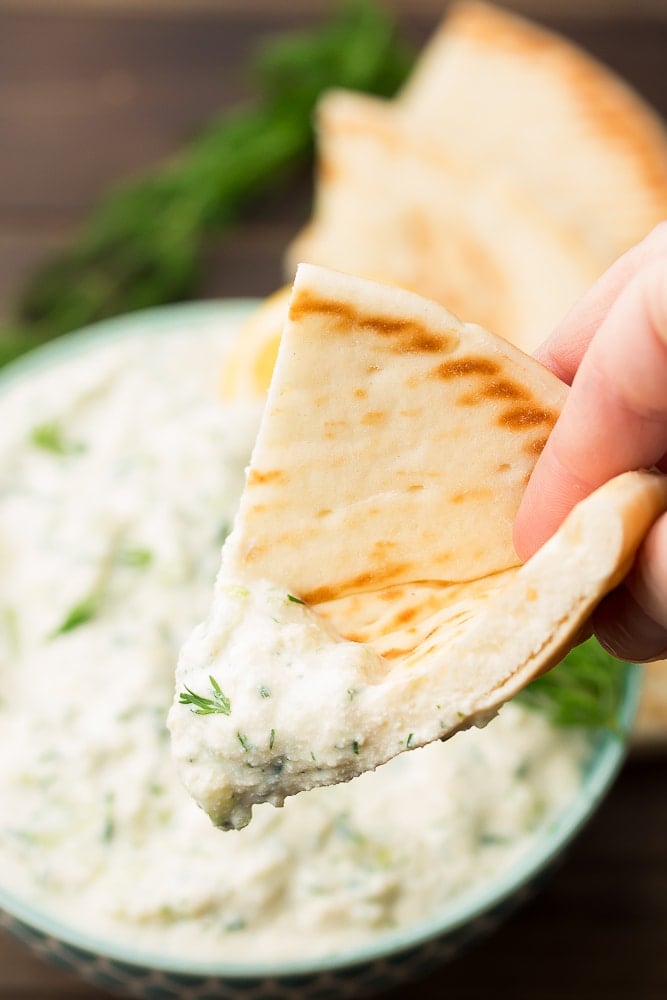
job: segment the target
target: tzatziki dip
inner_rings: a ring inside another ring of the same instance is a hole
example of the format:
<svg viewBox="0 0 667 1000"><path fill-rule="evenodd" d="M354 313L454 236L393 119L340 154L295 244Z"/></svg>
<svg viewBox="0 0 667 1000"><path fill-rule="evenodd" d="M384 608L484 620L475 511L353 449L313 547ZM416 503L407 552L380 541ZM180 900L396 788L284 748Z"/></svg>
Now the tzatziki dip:
<svg viewBox="0 0 667 1000"><path fill-rule="evenodd" d="M0 394L0 887L88 935L182 959L273 961L331 954L432 916L447 903L487 884L517 862L577 791L589 748L585 737L557 729L541 713L510 703L488 726L411 753L345 784L292 797L282 810L259 805L248 829L221 834L182 788L172 761L166 724L179 648L207 613L224 538L231 526L260 415L258 403L230 405L219 398L219 373L239 315L222 309L218 315L181 312L180 326L126 336L84 342L42 370L17 372ZM277 742L279 725L272 713L272 693L246 692L256 699L257 734ZM229 720L223 713L202 716L193 702L181 706L194 722ZM304 621L304 609L281 594L286 620ZM225 698L208 682L207 697Z"/></svg>

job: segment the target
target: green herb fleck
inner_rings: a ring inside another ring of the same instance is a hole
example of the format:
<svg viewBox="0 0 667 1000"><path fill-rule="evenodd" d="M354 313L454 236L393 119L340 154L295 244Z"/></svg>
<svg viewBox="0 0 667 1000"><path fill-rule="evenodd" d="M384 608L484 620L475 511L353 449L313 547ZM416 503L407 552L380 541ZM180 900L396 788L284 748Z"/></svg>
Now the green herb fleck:
<svg viewBox="0 0 667 1000"><path fill-rule="evenodd" d="M50 634L50 639L71 631L87 623L93 619L99 610L99 599L97 595L93 595L86 598L71 608L60 625Z"/></svg>
<svg viewBox="0 0 667 1000"><path fill-rule="evenodd" d="M54 422L45 422L34 427L31 432L30 439L34 446L58 455L63 455L79 453L85 450L85 445L80 442L67 442L59 425Z"/></svg>
<svg viewBox="0 0 667 1000"><path fill-rule="evenodd" d="M232 920L224 926L225 931L230 933L237 932L245 929L246 925L246 921L242 918L239 917Z"/></svg>
<svg viewBox="0 0 667 1000"><path fill-rule="evenodd" d="M352 750L355 755L359 755L360 751L360 746L358 740L356 740L356 739L352 741Z"/></svg>
<svg viewBox="0 0 667 1000"><path fill-rule="evenodd" d="M135 568L144 568L151 564L154 557L153 551L147 548L146 547L129 547L121 550L118 556L118 561L123 565Z"/></svg>
<svg viewBox="0 0 667 1000"><path fill-rule="evenodd" d="M109 844L113 839L115 832L115 827L113 811L115 797L113 792L108 792L104 798L104 818L102 832L102 841Z"/></svg>
<svg viewBox="0 0 667 1000"><path fill-rule="evenodd" d="M295 603L301 605L305 605L305 602L297 597L293 595L288 593L287 596L287 600L293 603Z"/></svg>
<svg viewBox="0 0 667 1000"><path fill-rule="evenodd" d="M347 694L350 701L352 701L355 697L357 693L357 690L352 688L348 688L347 690Z"/></svg>
<svg viewBox="0 0 667 1000"><path fill-rule="evenodd" d="M272 750L274 745L275 739L275 730L273 727L270 731L269 742L269 750Z"/></svg>
<svg viewBox="0 0 667 1000"><path fill-rule="evenodd" d="M228 716L231 714L231 703L229 698L223 693L214 677L210 675L209 681L213 690L213 698L198 695L185 685L185 691L179 693L179 703L185 705L192 705L192 711L198 715L221 714Z"/></svg>
<svg viewBox="0 0 667 1000"><path fill-rule="evenodd" d="M315 754L312 750L310 753L310 756L313 762L316 763L317 763L317 759Z"/></svg>
<svg viewBox="0 0 667 1000"><path fill-rule="evenodd" d="M414 745L414 733L410 733L407 738L406 743L406 748L409 749Z"/></svg>
<svg viewBox="0 0 667 1000"><path fill-rule="evenodd" d="M242 747L245 752L249 752L250 748L249 743L247 736L239 731L237 731L237 737Z"/></svg>
<svg viewBox="0 0 667 1000"><path fill-rule="evenodd" d="M271 695L270 691L266 686L262 685L259 689L259 693L261 698L266 699L272 696Z"/></svg>

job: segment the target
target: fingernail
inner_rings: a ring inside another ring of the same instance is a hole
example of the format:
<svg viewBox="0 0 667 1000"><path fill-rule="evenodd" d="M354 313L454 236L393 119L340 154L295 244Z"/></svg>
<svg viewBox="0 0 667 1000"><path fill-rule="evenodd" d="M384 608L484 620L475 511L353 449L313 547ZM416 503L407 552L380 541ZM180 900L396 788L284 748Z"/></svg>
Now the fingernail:
<svg viewBox="0 0 667 1000"><path fill-rule="evenodd" d="M646 614L628 589L622 585L610 593L601 603L593 615L593 624L595 633L601 645L614 656L632 662L646 662L667 657L667 629Z"/></svg>

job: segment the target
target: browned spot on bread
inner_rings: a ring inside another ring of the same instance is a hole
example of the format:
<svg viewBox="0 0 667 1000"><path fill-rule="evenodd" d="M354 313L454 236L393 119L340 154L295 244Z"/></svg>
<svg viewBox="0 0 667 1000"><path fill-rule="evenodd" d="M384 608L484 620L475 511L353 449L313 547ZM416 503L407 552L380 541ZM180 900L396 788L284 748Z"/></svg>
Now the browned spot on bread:
<svg viewBox="0 0 667 1000"><path fill-rule="evenodd" d="M404 591L402 588L393 588L388 590L382 591L378 596L383 600L388 601L392 601L399 598L403 595Z"/></svg>
<svg viewBox="0 0 667 1000"><path fill-rule="evenodd" d="M523 446L523 451L530 455L534 455L539 456L546 445L547 437L543 436L544 437L539 437L526 442Z"/></svg>
<svg viewBox="0 0 667 1000"><path fill-rule="evenodd" d="M245 554L245 560L248 562L252 562L257 558L263 555L266 550L266 546L257 544L258 545L253 545L248 548Z"/></svg>
<svg viewBox="0 0 667 1000"><path fill-rule="evenodd" d="M505 473L510 471L511 467L509 463L503 462L498 465L497 470L500 473Z"/></svg>
<svg viewBox="0 0 667 1000"><path fill-rule="evenodd" d="M498 423L512 430L520 430L545 424L552 426L555 422L557 416L552 410L528 404L513 406L503 411L498 418Z"/></svg>
<svg viewBox="0 0 667 1000"><path fill-rule="evenodd" d="M342 581L337 585L320 587L301 595L306 603L315 605L329 601L347 594L369 590L378 590L395 576L399 575L407 569L407 563L387 563L384 567L379 567L374 571L367 571L349 579Z"/></svg>
<svg viewBox="0 0 667 1000"><path fill-rule="evenodd" d="M320 510L317 512L317 517L325 517L331 514L332 510L329 508L325 508Z"/></svg>
<svg viewBox="0 0 667 1000"><path fill-rule="evenodd" d="M401 611L395 616L394 620L396 624L407 624L412 621L418 615L418 610L415 606L410 608L406 608Z"/></svg>
<svg viewBox="0 0 667 1000"><path fill-rule="evenodd" d="M248 486L271 483L284 482L288 479L286 475L281 469L275 469L263 471L258 469L251 469L248 478Z"/></svg>
<svg viewBox="0 0 667 1000"><path fill-rule="evenodd" d="M458 492L450 496L450 502L454 504L460 504L475 499L486 499L492 495L491 489L487 487L474 487L464 491Z"/></svg>
<svg viewBox="0 0 667 1000"><path fill-rule="evenodd" d="M382 557L389 549L396 548L397 544L394 540L382 539L374 542L372 552L377 557Z"/></svg>
<svg viewBox="0 0 667 1000"><path fill-rule="evenodd" d="M386 422L386 414L382 411L367 411L361 418L361 424L373 426L376 426Z"/></svg>
<svg viewBox="0 0 667 1000"><path fill-rule="evenodd" d="M398 648L392 648L382 652L381 656L385 659L396 659L405 655L409 650Z"/></svg>
<svg viewBox="0 0 667 1000"><path fill-rule="evenodd" d="M365 313L351 304L338 301L321 298L304 289L293 296L288 317L293 321L298 321L309 315L324 315L330 319L332 332L345 333L353 329L371 332L388 341L391 349L402 352L417 353L429 353L448 352L456 345L458 338L456 334L445 331L436 331L412 319L404 319L378 314Z"/></svg>
<svg viewBox="0 0 667 1000"><path fill-rule="evenodd" d="M407 492L415 492L422 491L424 488L423 484L417 483L418 484L413 484L408 487L407 488Z"/></svg>
<svg viewBox="0 0 667 1000"><path fill-rule="evenodd" d="M434 368L431 372L432 377L448 380L469 376L477 376L492 377L500 371L497 363L488 358L470 356L443 362Z"/></svg>
<svg viewBox="0 0 667 1000"><path fill-rule="evenodd" d="M354 389L354 394L355 398L362 399L367 399L368 393L365 389L361 388Z"/></svg>
<svg viewBox="0 0 667 1000"><path fill-rule="evenodd" d="M530 400L530 395L525 388L509 379L503 378L493 378L484 382L477 388L461 395L456 401L457 405L468 406L478 405L480 401L487 399L494 400Z"/></svg>

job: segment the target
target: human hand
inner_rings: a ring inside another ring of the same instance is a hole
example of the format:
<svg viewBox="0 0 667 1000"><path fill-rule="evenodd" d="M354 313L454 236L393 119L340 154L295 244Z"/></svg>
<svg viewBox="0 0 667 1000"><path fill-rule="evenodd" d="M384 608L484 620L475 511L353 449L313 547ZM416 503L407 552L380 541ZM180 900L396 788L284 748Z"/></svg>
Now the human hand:
<svg viewBox="0 0 667 1000"><path fill-rule="evenodd" d="M572 388L563 410L536 465L521 504L514 526L514 542L520 558L527 559L551 536L575 504L611 478L625 471L654 466L667 473L667 221L652 231L647 238L618 260L592 287L535 355L539 360ZM667 514L662 515L649 532L624 583L603 601L593 617L593 628L603 646L620 658L642 662L667 656Z"/></svg>

